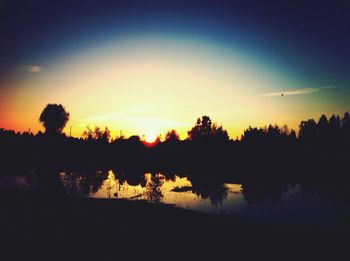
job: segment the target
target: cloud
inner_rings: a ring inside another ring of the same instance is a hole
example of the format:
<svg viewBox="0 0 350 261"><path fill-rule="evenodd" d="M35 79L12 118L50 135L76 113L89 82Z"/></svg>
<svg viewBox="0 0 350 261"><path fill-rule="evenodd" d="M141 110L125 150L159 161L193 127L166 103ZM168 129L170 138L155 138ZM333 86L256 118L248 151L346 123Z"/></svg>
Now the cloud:
<svg viewBox="0 0 350 261"><path fill-rule="evenodd" d="M334 86L325 86L321 87L317 87L319 88L313 87L301 88L293 90L285 91L273 92L262 94L261 93L260 97L270 97L281 96L285 96L300 95L313 93L326 89L332 89L336 87Z"/></svg>
<svg viewBox="0 0 350 261"><path fill-rule="evenodd" d="M30 66L24 66L24 70L31 73L38 73L42 71L43 67L41 66L36 65L32 65Z"/></svg>

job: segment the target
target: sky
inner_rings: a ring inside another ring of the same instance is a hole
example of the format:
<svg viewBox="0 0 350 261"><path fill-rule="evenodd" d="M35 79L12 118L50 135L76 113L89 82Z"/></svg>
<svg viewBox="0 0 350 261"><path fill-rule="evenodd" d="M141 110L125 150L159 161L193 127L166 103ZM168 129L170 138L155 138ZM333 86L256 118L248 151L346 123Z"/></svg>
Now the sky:
<svg viewBox="0 0 350 261"><path fill-rule="evenodd" d="M350 6L346 1L331 1L327 3L294 1L122 1L62 1L0 1L0 128L37 132L43 129L38 120L41 112L48 103L62 103L71 116L64 132L71 127L73 136L79 137L87 126L108 126L114 136L119 135L121 130L124 136L138 135L150 138L160 134L164 136L167 130L176 129L184 139L199 116L208 115L227 130L231 138L239 137L247 126L263 126L269 124L286 124L296 130L301 120L318 118L322 115L342 114L350 109L350 20L349 16Z"/></svg>

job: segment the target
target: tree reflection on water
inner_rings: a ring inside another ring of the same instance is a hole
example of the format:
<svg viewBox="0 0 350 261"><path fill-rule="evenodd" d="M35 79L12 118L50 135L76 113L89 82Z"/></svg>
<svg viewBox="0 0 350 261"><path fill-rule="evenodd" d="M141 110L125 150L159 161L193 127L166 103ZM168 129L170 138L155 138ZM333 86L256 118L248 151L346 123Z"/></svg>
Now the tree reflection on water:
<svg viewBox="0 0 350 261"><path fill-rule="evenodd" d="M304 183L296 185L288 184L274 180L258 180L242 179L239 184L231 183L227 180L196 172L192 176L176 175L167 176L161 173L145 173L141 171L121 172L114 170L102 170L100 171L89 171L60 173L62 185L68 196L74 196L97 198L113 198L135 200L143 200L160 203L173 204L180 207L215 213L239 213L245 215L249 211L261 209L265 213L270 213L278 215L288 209L286 216L300 213L309 212L309 219L314 221L317 212L321 215L331 207L331 216L336 217L337 213L343 216L344 220L350 217L350 210L349 205L350 199L348 187L349 181L340 185L324 184L315 185Z"/></svg>
<svg viewBox="0 0 350 261"><path fill-rule="evenodd" d="M203 199L209 199L212 205L222 205L223 201L227 198L228 193L228 189L223 182L218 180L212 179L206 176L201 178L198 177L198 176L194 176L196 177L191 179L192 187L192 191L197 195Z"/></svg>
<svg viewBox="0 0 350 261"><path fill-rule="evenodd" d="M242 184L242 193L244 196L244 198L248 203L252 203L261 204L269 200L271 200L275 202L278 202L281 198L283 193L286 193L288 190L288 185L275 182L257 182L247 181Z"/></svg>
<svg viewBox="0 0 350 261"><path fill-rule="evenodd" d="M145 195L147 199L153 202L161 202L159 201L163 198L162 185L164 184L165 180L165 176L161 174L157 174L153 175L149 173L147 174L145 174L146 184L146 188Z"/></svg>

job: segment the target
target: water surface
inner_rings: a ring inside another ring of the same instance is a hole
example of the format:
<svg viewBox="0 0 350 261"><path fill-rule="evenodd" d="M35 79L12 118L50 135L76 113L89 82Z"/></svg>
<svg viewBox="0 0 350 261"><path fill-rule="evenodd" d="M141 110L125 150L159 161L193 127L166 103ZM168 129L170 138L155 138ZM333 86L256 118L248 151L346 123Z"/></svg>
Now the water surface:
<svg viewBox="0 0 350 261"><path fill-rule="evenodd" d="M68 183L70 187L74 181L75 186L73 190L75 194L93 198L114 198L134 200L143 200L175 205L183 208L217 214L238 216L259 221L316 224L326 224L339 222L350 217L350 202L346 197L334 198L334 193L337 194L341 191L334 191L334 187L330 186L327 195L327 186L322 185L314 186L302 184L257 183L249 182L242 184L219 182L206 178L202 179L197 177L175 175L168 177L160 173L155 174L147 173L143 175L129 177L125 174L111 170L105 173L99 172L96 176L105 176L97 183L89 183L88 178L77 173L61 173L61 178L66 187L68 193L72 193L72 189L67 188Z"/></svg>
<svg viewBox="0 0 350 261"><path fill-rule="evenodd" d="M331 183L287 184L268 181L264 182L250 181L245 181L240 184L216 179L207 176L174 174L170 175L165 175L161 173L124 173L113 170L106 171L93 171L59 172L57 180L61 185L65 194L69 197L81 197L138 200L142 200L164 204L171 204L182 208L216 214L239 217L260 221L277 223L318 224L336 224L340 222L348 222L350 218L350 193L347 182ZM34 190L38 185L35 171L25 175L1 175L0 180L0 189L7 188L14 188L20 190Z"/></svg>

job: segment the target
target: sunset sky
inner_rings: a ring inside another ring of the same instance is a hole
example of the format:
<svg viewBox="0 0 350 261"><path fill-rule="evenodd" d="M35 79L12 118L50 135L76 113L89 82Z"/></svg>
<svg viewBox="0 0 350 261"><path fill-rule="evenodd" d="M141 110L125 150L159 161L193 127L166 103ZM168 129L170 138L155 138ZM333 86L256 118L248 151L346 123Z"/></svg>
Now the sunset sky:
<svg viewBox="0 0 350 261"><path fill-rule="evenodd" d="M0 128L22 131L30 129L34 132L43 129L38 120L40 114L47 103L62 103L71 116L65 131L71 126L73 136L80 136L87 126L109 127L114 137L122 130L124 135L154 136L176 128L183 139L200 115L208 115L216 122L226 128L233 139L249 126L263 126L270 123L286 124L295 129L301 120L318 117L322 114L342 114L350 109L350 7L344 2L330 1L328 6L315 2L282 4L283 1L265 3L248 1L184 1L97 1L92 4L85 1L1 1L0 8L1 23L0 28Z"/></svg>

